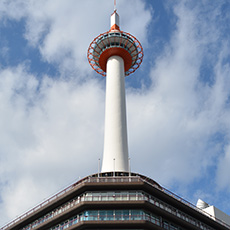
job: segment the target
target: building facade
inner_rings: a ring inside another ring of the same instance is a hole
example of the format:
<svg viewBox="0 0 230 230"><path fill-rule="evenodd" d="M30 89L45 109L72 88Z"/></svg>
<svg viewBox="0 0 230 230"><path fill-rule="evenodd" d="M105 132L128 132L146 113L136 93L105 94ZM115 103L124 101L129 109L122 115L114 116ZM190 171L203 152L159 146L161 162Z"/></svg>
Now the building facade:
<svg viewBox="0 0 230 230"><path fill-rule="evenodd" d="M37 206L1 229L7 230L28 230L32 229L41 230L84 229L157 229L180 230L197 230L201 229L206 230L225 230L230 229L228 225L221 221L215 219L211 216L167 190L151 179L139 174L118 172L112 172L108 173L100 173L89 176L73 184L65 189Z"/></svg>

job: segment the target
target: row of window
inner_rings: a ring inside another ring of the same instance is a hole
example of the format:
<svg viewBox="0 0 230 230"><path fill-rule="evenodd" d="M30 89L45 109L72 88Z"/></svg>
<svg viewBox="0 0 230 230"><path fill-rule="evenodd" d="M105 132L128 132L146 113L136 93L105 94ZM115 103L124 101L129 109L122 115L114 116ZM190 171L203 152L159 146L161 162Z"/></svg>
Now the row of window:
<svg viewBox="0 0 230 230"><path fill-rule="evenodd" d="M95 49L92 54L93 55L93 59L98 63L99 59L99 57L103 51L104 52L107 49L114 47L123 48L130 53L130 54L132 58L133 62L137 59L138 51L136 48L135 43L133 47L132 44L132 43L125 44L112 41L106 40L106 44L97 44L97 46L95 46Z"/></svg>
<svg viewBox="0 0 230 230"><path fill-rule="evenodd" d="M76 216L73 217L59 224L54 227L53 227L48 230L61 230L69 228L69 227L78 223L82 221L121 221L130 220L128 221L137 220L146 220L158 226L162 226L164 229L173 230L183 230L183 229L171 223L164 221L162 221L160 217L144 211L142 210L92 210L88 211L85 211Z"/></svg>
<svg viewBox="0 0 230 230"><path fill-rule="evenodd" d="M28 230L32 229L45 222L51 219L59 214L80 203L80 202L87 201L107 201L130 200L144 200L145 198L144 199L145 196L143 192L139 191L133 191L135 192L129 191L121 191L117 192L88 192L84 193L79 196L76 197L70 201L50 212L49 213L30 224L23 228L22 230Z"/></svg>
<svg viewBox="0 0 230 230"><path fill-rule="evenodd" d="M105 35L101 37L94 43L94 48L93 46L94 51L93 54L95 58L99 56L104 50L110 47L121 47L127 50L132 56L136 56L138 51L134 52L137 48L137 47L134 41L130 38L122 36L120 37L116 35L113 34L109 36L105 36Z"/></svg>
<svg viewBox="0 0 230 230"><path fill-rule="evenodd" d="M203 230L213 229L202 223L182 212L173 207L154 197L142 191L119 191L115 192L110 191L106 191L104 192L88 192L84 193L61 206L30 224L23 228L22 230L30 230L47 221L61 213L78 204L83 201L118 201L145 200L154 205L186 221Z"/></svg>
<svg viewBox="0 0 230 230"><path fill-rule="evenodd" d="M125 34L126 33L116 33L110 32L112 33L106 33L101 36L97 39L97 43L101 42L101 40L102 40L109 37L120 37L130 41L132 44L134 41L130 36Z"/></svg>

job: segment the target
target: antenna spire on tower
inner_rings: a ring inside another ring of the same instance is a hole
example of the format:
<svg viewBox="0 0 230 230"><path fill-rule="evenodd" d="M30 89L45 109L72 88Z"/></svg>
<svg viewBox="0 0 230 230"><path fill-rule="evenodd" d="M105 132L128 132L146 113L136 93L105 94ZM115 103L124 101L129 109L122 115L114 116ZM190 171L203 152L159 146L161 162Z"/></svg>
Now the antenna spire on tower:
<svg viewBox="0 0 230 230"><path fill-rule="evenodd" d="M116 12L117 11L116 4L116 0L114 0L114 11Z"/></svg>

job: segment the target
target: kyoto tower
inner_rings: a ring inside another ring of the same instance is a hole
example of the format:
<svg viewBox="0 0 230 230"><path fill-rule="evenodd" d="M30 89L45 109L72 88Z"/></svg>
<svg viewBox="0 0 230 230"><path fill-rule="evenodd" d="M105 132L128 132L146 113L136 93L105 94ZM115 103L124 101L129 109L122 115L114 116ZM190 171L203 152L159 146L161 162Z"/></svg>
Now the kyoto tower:
<svg viewBox="0 0 230 230"><path fill-rule="evenodd" d="M116 9L116 4L114 1L114 11L111 17L111 27L109 31L99 35L93 40L88 49L87 57L91 66L95 71L103 76L106 76L106 91L105 114L104 143L104 149L102 167L101 172L110 172L114 171L127 172L129 171L129 162L128 151L127 134L126 113L125 90L125 76L129 75L139 68L143 58L143 49L139 41L132 35L126 32L121 31L119 25L119 16Z"/></svg>
<svg viewBox="0 0 230 230"><path fill-rule="evenodd" d="M166 189L150 178L140 174L129 171L126 116L125 95L125 77L135 71L141 64L143 57L143 50L141 45L135 37L120 30L119 25L119 17L115 9L111 17L111 30L96 37L90 45L88 51L88 60L93 69L102 75L106 77L106 100L105 123L104 151L102 172L90 175L75 182L42 202L28 211L12 220L0 229L5 230L92 230L100 229L101 230L114 230L118 229L129 230L151 230L155 229L162 230L230 230L230 219L226 218L226 214L202 201L198 202L199 209L187 201ZM63 172L59 170L56 175ZM18 205L13 202L15 208Z"/></svg>

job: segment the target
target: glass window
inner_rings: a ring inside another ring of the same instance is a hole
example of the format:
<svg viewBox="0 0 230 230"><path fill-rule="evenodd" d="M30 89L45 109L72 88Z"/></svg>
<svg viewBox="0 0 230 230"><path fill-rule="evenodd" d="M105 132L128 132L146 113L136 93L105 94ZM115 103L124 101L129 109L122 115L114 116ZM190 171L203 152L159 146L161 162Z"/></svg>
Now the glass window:
<svg viewBox="0 0 230 230"><path fill-rule="evenodd" d="M125 220L129 220L129 210L123 210L123 219Z"/></svg>
<svg viewBox="0 0 230 230"><path fill-rule="evenodd" d="M98 220L98 211L96 210L93 210L89 211L86 213L88 216L88 220Z"/></svg>
<svg viewBox="0 0 230 230"><path fill-rule="evenodd" d="M136 192L130 192L129 194L130 200L136 200Z"/></svg>
<svg viewBox="0 0 230 230"><path fill-rule="evenodd" d="M107 201L108 199L108 194L106 192L102 192L101 195L101 200L103 201Z"/></svg>
<svg viewBox="0 0 230 230"><path fill-rule="evenodd" d="M142 211L138 210L131 210L131 219L134 220L141 220L142 218Z"/></svg>
<svg viewBox="0 0 230 230"><path fill-rule="evenodd" d="M113 220L114 218L113 214L113 210L107 210L107 220Z"/></svg>
<svg viewBox="0 0 230 230"><path fill-rule="evenodd" d="M63 229L65 229L69 227L69 224L67 220L64 224Z"/></svg>
<svg viewBox="0 0 230 230"><path fill-rule="evenodd" d="M74 224L78 223L78 218L79 217L75 216L72 221L72 224Z"/></svg>
<svg viewBox="0 0 230 230"><path fill-rule="evenodd" d="M83 195L84 199L87 200L91 200L92 198L92 193L87 193Z"/></svg>
<svg viewBox="0 0 230 230"><path fill-rule="evenodd" d="M121 195L121 200L128 200L129 192L122 192L120 193Z"/></svg>
<svg viewBox="0 0 230 230"><path fill-rule="evenodd" d="M122 220L122 210L115 210L115 220Z"/></svg>
<svg viewBox="0 0 230 230"><path fill-rule="evenodd" d="M112 200L110 201L115 200L115 192L108 192L108 200Z"/></svg>
<svg viewBox="0 0 230 230"><path fill-rule="evenodd" d="M174 230L178 230L178 226L177 228L176 226L171 224L170 227L170 229Z"/></svg>
<svg viewBox="0 0 230 230"><path fill-rule="evenodd" d="M165 229L169 229L169 225L168 222L164 221L163 222L163 228Z"/></svg>
<svg viewBox="0 0 230 230"><path fill-rule="evenodd" d="M99 220L106 220L107 219L106 216L106 211L104 210L99 210Z"/></svg>
<svg viewBox="0 0 230 230"><path fill-rule="evenodd" d="M93 201L98 201L100 196L100 193L93 193Z"/></svg>

